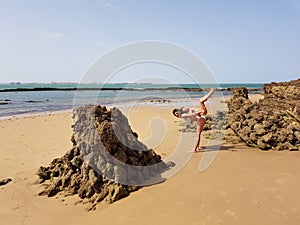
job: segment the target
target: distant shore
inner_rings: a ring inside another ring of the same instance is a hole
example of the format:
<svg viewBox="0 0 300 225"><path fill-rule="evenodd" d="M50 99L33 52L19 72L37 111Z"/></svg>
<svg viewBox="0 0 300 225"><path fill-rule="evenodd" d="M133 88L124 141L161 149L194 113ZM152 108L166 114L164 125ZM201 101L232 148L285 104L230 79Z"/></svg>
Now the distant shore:
<svg viewBox="0 0 300 225"><path fill-rule="evenodd" d="M40 91L122 91L173 91L183 91L196 92L207 91L211 88L193 88L177 87L157 88L116 88L118 87L112 88L104 88L106 87L98 88L89 88L85 87L81 88L61 88L41 87L37 87L33 88L16 88L0 89L0 92L19 92ZM217 88L216 91L231 91L232 87L227 87L229 88ZM249 91L263 91L263 88L248 88Z"/></svg>
<svg viewBox="0 0 300 225"><path fill-rule="evenodd" d="M9 92L11 91L15 92L22 91L60 91L91 90L105 90L112 91L116 90L139 91L154 91L158 90L175 91L204 91L211 88L215 88L216 90L225 91L229 89L227 88L245 87L249 89L263 89L265 83L207 83L203 84L191 83L170 83L166 84L152 83L70 83L66 82L67 83L6 83L0 83L0 92Z"/></svg>

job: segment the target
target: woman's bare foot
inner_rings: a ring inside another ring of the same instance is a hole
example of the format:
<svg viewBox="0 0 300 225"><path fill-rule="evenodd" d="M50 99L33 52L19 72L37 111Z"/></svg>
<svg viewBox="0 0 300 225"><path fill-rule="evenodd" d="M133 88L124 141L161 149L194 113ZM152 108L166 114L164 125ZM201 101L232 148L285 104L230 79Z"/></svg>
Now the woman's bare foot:
<svg viewBox="0 0 300 225"><path fill-rule="evenodd" d="M197 153L199 151L197 150L191 150L186 152L190 153Z"/></svg>
<svg viewBox="0 0 300 225"><path fill-rule="evenodd" d="M201 147L197 149L196 152L201 152L206 151L204 150L206 149Z"/></svg>
<svg viewBox="0 0 300 225"><path fill-rule="evenodd" d="M189 153L193 153L202 152L204 150L202 148L198 148L193 150L188 151Z"/></svg>

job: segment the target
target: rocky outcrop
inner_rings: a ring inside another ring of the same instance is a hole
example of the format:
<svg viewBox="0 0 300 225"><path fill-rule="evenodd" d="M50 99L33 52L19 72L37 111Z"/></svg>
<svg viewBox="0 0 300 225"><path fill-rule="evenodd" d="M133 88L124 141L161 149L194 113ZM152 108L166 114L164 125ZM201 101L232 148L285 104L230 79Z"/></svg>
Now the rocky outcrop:
<svg viewBox="0 0 300 225"><path fill-rule="evenodd" d="M7 99L2 100L1 98L0 100L0 105L4 105L11 104L11 100Z"/></svg>
<svg viewBox="0 0 300 225"><path fill-rule="evenodd" d="M13 180L9 178L4 179L0 180L0 186L6 185L7 184L11 182Z"/></svg>
<svg viewBox="0 0 300 225"><path fill-rule="evenodd" d="M42 195L53 196L62 191L66 195L73 195L78 194L80 198L84 199L92 204L91 209L95 208L97 202L104 200L109 202L113 202L130 194L129 193L137 190L142 186L162 182L161 173L169 167L160 159L162 158L138 140L138 135L132 131L125 116L116 107L108 111L105 107L90 105L75 109L73 113L74 124L72 125L73 129L73 134L71 140L73 143L73 148L66 153L63 157L54 159L48 167L41 166L38 172L39 182L44 184L44 190L38 194Z"/></svg>
<svg viewBox="0 0 300 225"><path fill-rule="evenodd" d="M275 150L300 150L300 80L290 81L292 82L278 83L273 83L264 85L264 98L257 102L250 101L248 97L248 92L246 88L239 88L233 89L233 97L227 102L228 106L228 124L232 129L247 145L257 147L264 150L272 149Z"/></svg>

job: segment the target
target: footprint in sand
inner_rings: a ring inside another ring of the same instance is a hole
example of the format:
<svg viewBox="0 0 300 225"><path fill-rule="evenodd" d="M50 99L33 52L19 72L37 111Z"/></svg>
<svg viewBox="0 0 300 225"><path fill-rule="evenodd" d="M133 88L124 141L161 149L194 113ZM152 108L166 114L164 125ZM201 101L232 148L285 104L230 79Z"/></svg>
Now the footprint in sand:
<svg viewBox="0 0 300 225"><path fill-rule="evenodd" d="M225 212L226 214L236 219L240 219L239 218L236 213L236 211L229 209L228 208Z"/></svg>

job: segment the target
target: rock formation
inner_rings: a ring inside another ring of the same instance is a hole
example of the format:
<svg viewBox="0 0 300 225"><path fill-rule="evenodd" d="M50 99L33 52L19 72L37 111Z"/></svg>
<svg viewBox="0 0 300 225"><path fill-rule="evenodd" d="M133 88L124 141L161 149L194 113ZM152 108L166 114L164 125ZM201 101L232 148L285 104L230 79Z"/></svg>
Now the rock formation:
<svg viewBox="0 0 300 225"><path fill-rule="evenodd" d="M263 150L273 149L274 150L300 150L300 79L294 81L288 82L265 84L264 87L264 99L259 100L259 102L253 102L248 99L248 92L246 88L237 88L233 89L233 97L227 102L228 106L228 124L232 129L247 145L257 147Z"/></svg>
<svg viewBox="0 0 300 225"><path fill-rule="evenodd" d="M45 188L39 195L55 196L58 192L62 192L66 195L73 195L78 194L80 198L85 199L92 204L91 209L95 208L97 202L104 200L109 202L113 202L130 194L129 193L137 190L142 186L149 185L164 181L160 174L169 167L160 159L162 158L138 140L137 134L132 131L125 116L116 107L108 111L105 107L90 105L75 109L73 112L73 134L71 139L73 143L73 148L66 153L63 157L54 159L48 167L41 166L38 172L39 182L44 184Z"/></svg>
<svg viewBox="0 0 300 225"><path fill-rule="evenodd" d="M0 186L5 185L12 181L12 179L8 178L0 180Z"/></svg>

